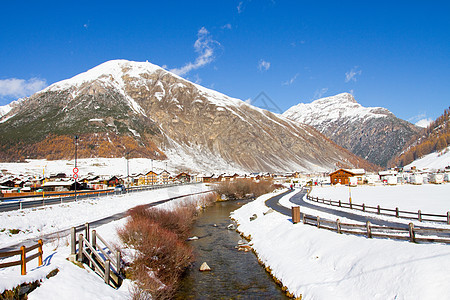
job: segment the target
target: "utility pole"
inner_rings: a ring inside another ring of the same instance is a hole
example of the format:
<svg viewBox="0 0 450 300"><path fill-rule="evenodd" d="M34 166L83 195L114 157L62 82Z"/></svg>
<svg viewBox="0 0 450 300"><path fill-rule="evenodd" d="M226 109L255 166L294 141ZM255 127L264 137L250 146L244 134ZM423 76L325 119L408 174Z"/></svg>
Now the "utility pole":
<svg viewBox="0 0 450 300"><path fill-rule="evenodd" d="M77 161L77 148L79 136L77 135L76 134L74 138L75 140L75 160L74 173L74 177L73 175L75 182L75 201L77 201L77 180L78 176Z"/></svg>
<svg viewBox="0 0 450 300"><path fill-rule="evenodd" d="M152 178L152 185L153 185L155 180L155 176L153 170L153 159L151 159L151 164Z"/></svg>
<svg viewBox="0 0 450 300"><path fill-rule="evenodd" d="M128 192L129 184L129 153L131 152L126 152L127 169L127 190Z"/></svg>

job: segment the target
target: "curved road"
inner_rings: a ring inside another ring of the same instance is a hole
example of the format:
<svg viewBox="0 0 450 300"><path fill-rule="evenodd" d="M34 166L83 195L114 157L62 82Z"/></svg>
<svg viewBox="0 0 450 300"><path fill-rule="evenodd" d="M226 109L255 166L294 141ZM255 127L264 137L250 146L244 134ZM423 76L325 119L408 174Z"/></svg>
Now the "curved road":
<svg viewBox="0 0 450 300"><path fill-rule="evenodd" d="M21 246L23 245L27 247L36 244L40 238L45 243L53 240L62 236L66 236L70 234L70 228L68 229L62 230L41 236L42 237L32 238L28 239L14 245L11 245L7 247L0 248L1 252L17 250ZM90 230L105 224L118 220L127 216L128 210L127 211L121 212L89 223ZM212 192L210 191L204 191L183 195L177 196L147 204L144 205L147 207L151 207L162 204L166 202L181 198L187 197L199 194ZM85 224L80 225L76 226L77 231L84 230Z"/></svg>
<svg viewBox="0 0 450 300"><path fill-rule="evenodd" d="M364 222L370 221L370 223L374 225L394 227L404 228L406 229L408 228L408 224L382 220L375 217L356 214L348 212L326 207L321 206L306 202L303 199L307 192L306 188L305 189L290 191L281 194L270 199L265 202L266 206L267 206L287 216L292 216L291 209L285 207L279 204L279 200L284 196L290 193L297 192L290 198L290 202L296 205L313 209L319 211L335 215L335 216L350 219L354 221L361 222L366 223ZM435 228L433 227L421 226L421 228ZM301 219L303 214L301 210Z"/></svg>

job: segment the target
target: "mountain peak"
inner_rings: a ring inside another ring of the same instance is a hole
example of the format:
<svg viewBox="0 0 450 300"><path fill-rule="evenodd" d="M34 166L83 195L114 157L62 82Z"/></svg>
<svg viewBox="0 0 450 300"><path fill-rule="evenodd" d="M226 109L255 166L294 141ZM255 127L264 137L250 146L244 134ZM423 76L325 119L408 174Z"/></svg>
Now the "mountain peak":
<svg viewBox="0 0 450 300"><path fill-rule="evenodd" d="M150 74L160 70L164 71L164 69L147 61L145 62L138 62L121 59L111 60L103 63L73 77L65 80L60 81L51 85L41 92L60 90L69 88L71 86L78 86L86 82L97 80L108 81L113 80L122 85L122 76L127 75L133 77L137 77L145 73Z"/></svg>

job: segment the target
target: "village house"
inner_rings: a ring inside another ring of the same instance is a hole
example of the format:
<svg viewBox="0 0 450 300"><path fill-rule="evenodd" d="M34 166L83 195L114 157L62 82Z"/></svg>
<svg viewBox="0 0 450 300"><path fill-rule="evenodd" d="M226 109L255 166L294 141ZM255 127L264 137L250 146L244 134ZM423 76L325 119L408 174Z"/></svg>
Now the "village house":
<svg viewBox="0 0 450 300"><path fill-rule="evenodd" d="M350 179L351 177L355 177L357 179L352 179L352 183L353 182L357 184L363 184L364 182L365 169L339 169L334 172L329 174L330 180L332 185L336 184L347 185L350 183Z"/></svg>
<svg viewBox="0 0 450 300"><path fill-rule="evenodd" d="M164 170L162 172L158 174L158 184L168 184L170 180L170 173L168 171Z"/></svg>
<svg viewBox="0 0 450 300"><path fill-rule="evenodd" d="M184 172L182 172L176 176L175 179L176 180L182 183L187 183L191 181L191 177L188 173Z"/></svg>
<svg viewBox="0 0 450 300"><path fill-rule="evenodd" d="M154 185L158 183L158 175L157 173L153 171L149 171L144 177L144 184L147 185Z"/></svg>

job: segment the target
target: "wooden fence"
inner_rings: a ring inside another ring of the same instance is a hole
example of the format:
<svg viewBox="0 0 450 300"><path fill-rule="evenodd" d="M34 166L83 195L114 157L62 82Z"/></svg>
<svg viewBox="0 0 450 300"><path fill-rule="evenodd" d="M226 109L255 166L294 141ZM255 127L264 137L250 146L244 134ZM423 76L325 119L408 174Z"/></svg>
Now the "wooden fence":
<svg viewBox="0 0 450 300"><path fill-rule="evenodd" d="M42 240L39 240L38 243L30 247L21 246L19 250L4 252L0 253L0 258L4 258L11 257L18 255L20 255L20 260L4 263L0 263L0 268L4 268L13 266L17 265L21 265L21 275L26 275L26 263L38 257L38 264L40 267L43 263L43 252L42 248L43 244ZM27 253L34 250L38 249L37 253L27 257Z"/></svg>
<svg viewBox="0 0 450 300"><path fill-rule="evenodd" d="M443 223L450 224L450 214L449 210L446 214L434 214L424 213L420 210L413 212L401 210L397 207L395 209L391 209L383 208L378 205L376 207L363 204L354 204L350 201L348 202L344 202L340 200L336 201L329 200L321 198L310 196L308 193L307 199L315 202L333 206L347 208L357 210L364 212L375 213L379 215L392 216L399 218L422 221L442 222Z"/></svg>
<svg viewBox="0 0 450 300"><path fill-rule="evenodd" d="M343 223L338 219L335 221L324 219L317 216L302 214L301 221L305 224L315 226L318 228L330 230L339 233L344 233L356 235L362 235L368 238L378 237L402 240L408 240L412 242L425 242L450 243L450 229L428 228L423 228L415 227L413 223L409 223L407 228L373 225L368 221L364 224L359 224ZM300 207L292 207L292 214L293 220L300 213ZM299 223L297 221L293 223Z"/></svg>
<svg viewBox="0 0 450 300"><path fill-rule="evenodd" d="M111 285L116 288L120 286L123 278L122 274L121 253L113 249L101 236L97 234L95 229L90 232L89 223L86 223L84 227L80 229L84 231L84 235L80 232L77 236L77 231L75 227L72 227L71 232L71 256L81 263L86 263L93 270L97 273L104 279L105 283Z"/></svg>

